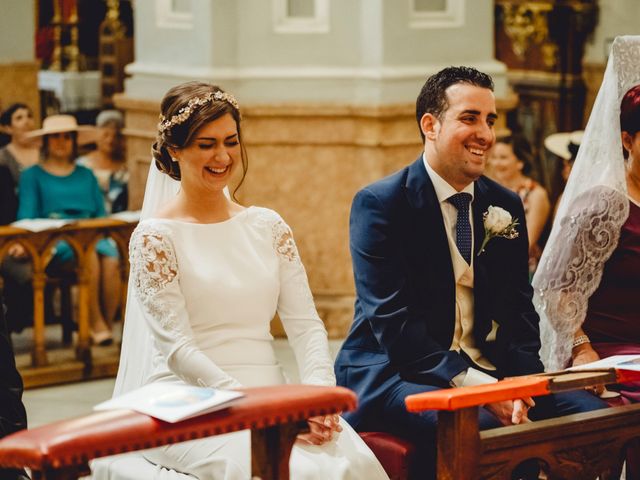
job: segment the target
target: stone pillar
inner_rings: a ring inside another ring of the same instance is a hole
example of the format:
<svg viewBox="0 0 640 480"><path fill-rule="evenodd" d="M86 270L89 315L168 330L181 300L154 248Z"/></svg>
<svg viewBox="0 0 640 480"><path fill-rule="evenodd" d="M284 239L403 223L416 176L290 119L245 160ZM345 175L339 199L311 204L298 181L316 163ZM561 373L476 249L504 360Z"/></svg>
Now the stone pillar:
<svg viewBox="0 0 640 480"><path fill-rule="evenodd" d="M135 62L126 69L131 76L116 104L126 112L130 167L132 171L131 207L139 207L161 95L170 87L185 80L199 79L216 83L237 95L244 117L243 131L249 158L249 173L238 195L243 204L267 206L278 211L291 226L309 276L317 307L332 337L344 336L352 320L354 289L348 243L348 220L351 200L357 190L415 160L421 152L421 141L415 118L415 99L426 77L448 65L472 65L494 76L500 109L514 108L515 101L507 86L505 65L493 59L493 2L489 0L464 0L393 2L381 0L237 0L196 0L177 2L135 2Z"/></svg>
<svg viewBox="0 0 640 480"><path fill-rule="evenodd" d="M0 7L6 12L10 11L10 14L0 15L0 29L4 41L0 43L0 111L15 102L23 102L31 107L38 122L40 114L40 106L37 81L37 76L39 65L35 58L35 1L24 1L0 0Z"/></svg>

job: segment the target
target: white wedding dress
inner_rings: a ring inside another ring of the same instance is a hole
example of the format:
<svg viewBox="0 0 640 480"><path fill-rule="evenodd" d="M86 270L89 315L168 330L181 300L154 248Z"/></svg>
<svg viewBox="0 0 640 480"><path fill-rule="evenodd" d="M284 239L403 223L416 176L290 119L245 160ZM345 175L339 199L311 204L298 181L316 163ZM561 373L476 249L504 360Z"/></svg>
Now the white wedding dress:
<svg viewBox="0 0 640 480"><path fill-rule="evenodd" d="M290 230L278 214L265 208L250 207L226 221L212 224L198 224L166 219L149 219L141 222L132 236L130 250L132 293L138 297L153 338L153 358L151 372L144 383L166 382L225 388L282 384L286 380L274 354L269 325L275 313L279 314L298 363L301 383L335 386L332 361L328 349L326 330L315 309L305 272ZM235 433L171 445L135 454L122 455L94 462L92 466L94 480L145 478L176 479L188 478L233 480L250 478L250 431ZM388 478L378 461L358 435L344 420L340 420L344 430L323 446L294 445L290 465L291 479L356 479L371 480Z"/></svg>

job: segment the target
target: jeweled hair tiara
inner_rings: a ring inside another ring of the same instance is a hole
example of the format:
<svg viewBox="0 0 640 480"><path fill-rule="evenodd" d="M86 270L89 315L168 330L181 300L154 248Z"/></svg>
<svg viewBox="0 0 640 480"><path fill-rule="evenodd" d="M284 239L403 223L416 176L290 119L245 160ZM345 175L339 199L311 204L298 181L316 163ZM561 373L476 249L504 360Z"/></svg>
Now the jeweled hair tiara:
<svg viewBox="0 0 640 480"><path fill-rule="evenodd" d="M228 103L237 110L239 110L239 106L237 101L234 96L226 92L218 91L214 92L211 92L205 96L192 98L185 107L181 108L175 115L168 119L161 114L160 117L160 122L158 126L159 132L162 133L174 126L183 123L189 118L196 108L209 102L214 101L224 101Z"/></svg>

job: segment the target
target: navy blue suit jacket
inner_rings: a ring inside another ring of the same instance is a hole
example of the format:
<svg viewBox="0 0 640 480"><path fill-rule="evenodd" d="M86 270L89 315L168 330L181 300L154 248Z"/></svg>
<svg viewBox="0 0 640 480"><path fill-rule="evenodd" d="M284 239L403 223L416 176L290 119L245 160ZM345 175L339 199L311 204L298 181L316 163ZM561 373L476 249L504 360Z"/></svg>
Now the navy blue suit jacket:
<svg viewBox="0 0 640 480"><path fill-rule="evenodd" d="M455 284L453 267L441 210L434 188L421 157L406 168L359 191L353 201L350 222L350 244L356 287L355 317L349 334L337 358L335 367L338 384L351 388L359 395L359 409L345 416L356 429L366 418L382 416L381 405L385 397L403 381L446 388L454 376L472 365L466 355L449 350L453 337L455 318ZM523 206L518 196L484 176L475 182L473 207L474 255L474 334L476 345L497 368L500 376L522 375L544 370L539 358L539 319L531 302L532 292L528 278L528 243ZM478 255L484 234L483 215L491 205L502 207L519 220L517 239L493 238L482 253ZM495 340L487 341L493 321L499 324Z"/></svg>

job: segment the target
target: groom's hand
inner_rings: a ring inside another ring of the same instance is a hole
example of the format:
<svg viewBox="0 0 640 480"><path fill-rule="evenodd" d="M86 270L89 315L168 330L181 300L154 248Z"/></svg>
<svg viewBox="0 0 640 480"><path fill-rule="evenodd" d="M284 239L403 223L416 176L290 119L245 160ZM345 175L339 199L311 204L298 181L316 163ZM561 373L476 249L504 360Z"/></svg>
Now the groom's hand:
<svg viewBox="0 0 640 480"><path fill-rule="evenodd" d="M333 437L334 432L341 432L342 428L339 423L339 415L331 415L312 417L307 420L310 431L307 433L299 434L296 438L304 443L314 445L321 445L331 440Z"/></svg>
<svg viewBox="0 0 640 480"><path fill-rule="evenodd" d="M535 406L535 403L531 397L526 397L522 399L517 399L513 401L513 410L512 414L511 423L514 424L526 423L531 421L528 417L528 412L531 407Z"/></svg>
<svg viewBox="0 0 640 480"><path fill-rule="evenodd" d="M529 422L528 413L529 408L536 405L530 397L526 397L526 398L514 400L510 400L486 404L485 407L494 414L503 425L511 425Z"/></svg>

